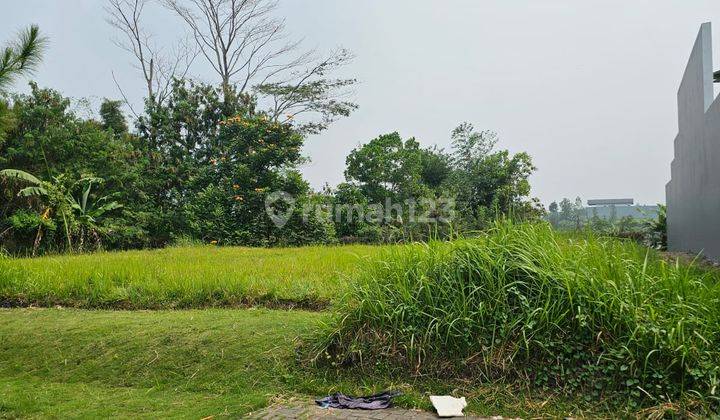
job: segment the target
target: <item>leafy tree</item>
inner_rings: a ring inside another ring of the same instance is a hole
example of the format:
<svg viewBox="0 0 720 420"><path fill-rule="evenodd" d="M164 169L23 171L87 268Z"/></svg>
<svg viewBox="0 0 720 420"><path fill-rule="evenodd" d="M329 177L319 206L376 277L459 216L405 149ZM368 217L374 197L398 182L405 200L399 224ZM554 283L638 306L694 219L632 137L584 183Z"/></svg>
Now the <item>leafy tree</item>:
<svg viewBox="0 0 720 420"><path fill-rule="evenodd" d="M493 151L497 141L497 135L490 131L476 132L471 124L463 123L454 130L451 136L453 144L452 162L454 167L452 184L457 196L459 211L467 226L471 228L479 228L488 220L503 214L511 214L517 217L537 217L541 207L537 201L527 201L530 191L529 177L535 169L529 155L524 152L512 155L507 150Z"/></svg>
<svg viewBox="0 0 720 420"><path fill-rule="evenodd" d="M560 219L559 210L559 206L557 202L553 201L549 206L548 211L549 209L549 220L551 224L555 227L557 227Z"/></svg>
<svg viewBox="0 0 720 420"><path fill-rule="evenodd" d="M120 101L105 99L102 103L99 112L101 119L103 129L107 130L111 130L116 137L128 134L128 127L126 119L122 112L122 102Z"/></svg>
<svg viewBox="0 0 720 420"><path fill-rule="evenodd" d="M490 154L493 150L498 141L497 134L488 130L477 132L471 123L463 122L451 132L451 139L454 151L453 156L453 161L456 167L468 169L474 165L477 161L481 160Z"/></svg>
<svg viewBox="0 0 720 420"><path fill-rule="evenodd" d="M142 149L147 157L142 171L149 175L143 179L142 189L150 199L139 211L152 216L148 221L148 230L159 246L183 236L224 244L263 245L286 243L310 243L332 239L315 236L330 234L332 225L328 220L314 215L304 224L299 210L293 213L285 226L276 227L265 212L265 199L271 192L284 191L293 196L298 208L311 199L309 186L294 168L303 161L301 154L304 137L291 124L274 121L265 114L256 112L253 99L247 95L237 94L226 95L222 88L182 81L177 81L164 104L148 102L147 114L138 121Z"/></svg>
<svg viewBox="0 0 720 420"><path fill-rule="evenodd" d="M427 195L428 187L423 184L423 163L432 163L427 157L428 151L423 151L414 137L403 141L399 134L395 133L383 135L352 151L346 159L347 167L344 175L348 181L357 183L370 203L377 203L384 204L388 198L394 201L399 201L409 198L418 198ZM425 175L433 176L429 171Z"/></svg>

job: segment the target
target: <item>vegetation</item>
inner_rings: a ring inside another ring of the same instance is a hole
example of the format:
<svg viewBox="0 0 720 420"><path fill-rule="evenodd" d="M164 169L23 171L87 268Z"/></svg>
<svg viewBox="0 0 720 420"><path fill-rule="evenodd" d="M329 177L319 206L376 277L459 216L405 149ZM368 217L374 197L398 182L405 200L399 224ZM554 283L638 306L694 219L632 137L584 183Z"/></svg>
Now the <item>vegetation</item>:
<svg viewBox="0 0 720 420"><path fill-rule="evenodd" d="M64 306L80 308L146 309L175 308L228 307L259 305L274 307L324 308L347 288L349 281L366 262L380 250L376 246L357 246L260 249L205 246L168 248L162 250L18 259L0 259L0 306Z"/></svg>
<svg viewBox="0 0 720 420"><path fill-rule="evenodd" d="M634 211L630 215L626 210L624 215L618 215L618 210L624 207L607 206L599 208L587 208L583 206L581 198L577 197L574 201L565 198L558 203L553 201L549 206L545 218L555 228L562 231L571 231L590 230L600 235L633 240L655 249L665 250L667 246L666 210L665 205L629 207Z"/></svg>
<svg viewBox="0 0 720 420"><path fill-rule="evenodd" d="M218 86L194 82L179 62L190 56L161 59L159 49L151 44L141 22L145 0L109 0L110 22L125 35L125 46L137 60L148 87L143 113L131 109L135 119L129 124L120 101L104 99L97 117L81 117L74 111L71 100L56 91L31 84L30 94L13 94L0 111L5 123L0 143L0 251L20 255L163 247L185 241L244 246L289 246L346 242L391 242L421 240L484 227L495 216L512 211L517 217L538 217L541 208L529 199L528 177L534 169L528 154L494 150L497 139L493 132L477 132L466 122L452 133L453 149L449 154L436 148L422 148L416 139L402 140L397 133L383 135L352 151L347 159L346 183L319 192L313 191L297 169L307 159L300 154L307 135L325 130L335 119L348 116L358 106L347 99L345 90L355 83L354 79L332 79L328 75L351 61L351 54L342 49L319 61L306 54L285 65L276 64L300 44L281 45L282 21L270 18L275 2L193 2L191 8L176 0L165 4L193 30L202 56L215 63L221 82ZM31 70L39 59L45 41L34 26L15 46L7 48L7 79ZM225 23L206 27L197 10ZM238 60L242 48L252 48L253 54L248 61ZM280 223L272 217L271 210L287 216ZM269 205L276 193L289 199ZM384 205L387 212L375 212Z"/></svg>
<svg viewBox="0 0 720 420"><path fill-rule="evenodd" d="M333 362L370 368L381 366L413 373L440 376L469 376L481 382L520 382L569 394L579 393L589 399L619 397L632 407L677 402L701 402L716 410L720 360L720 314L717 309L720 298L720 282L716 272L702 272L687 266L666 263L651 251L636 244L601 238L589 233L578 236L557 235L548 224L519 224L501 221L480 238L400 247L389 250L373 268L363 272L321 344L320 361L328 354Z"/></svg>
<svg viewBox="0 0 720 420"><path fill-rule="evenodd" d="M309 369L296 362L295 347L309 337L328 316L322 313L257 309L146 311L89 311L65 309L13 309L0 312L0 418L89 417L176 418L237 417L274 403L309 402L310 398L338 391L360 395L398 388L407 395L395 400L400 406L430 408L426 393L448 393L457 390L468 396L472 412L487 416L500 414L523 417L578 415L585 413L611 413L607 407L597 403L579 405L555 395L513 391L502 386L471 387L461 381L432 382L421 378L374 376L348 370L329 370Z"/></svg>
<svg viewBox="0 0 720 420"><path fill-rule="evenodd" d="M415 240L482 228L497 215L512 211L517 217L538 217L538 205L528 200L529 186L527 179L534 167L526 154L511 155L506 151L492 151L495 143L477 148L475 137L482 136L464 124L464 137L457 137L452 154L433 148L421 148L415 138L403 141L397 133L381 136L349 154L346 182L333 189L315 193L297 170L305 135L291 123L278 123L263 112L255 111L255 99L242 94L225 95L220 88L176 80L163 103L148 102L146 113L136 120L137 132L131 133L116 101L103 102L99 120L79 118L61 93L33 85L30 95L16 95L10 111L15 122L0 146L0 190L4 203L0 208L0 234L4 249L12 254L160 247L187 240L225 245L278 246L332 243L339 241L388 242ZM292 198L288 220L279 227L266 212L267 198L280 191ZM369 217L377 206L401 206L392 216ZM343 208L360 209L364 216L349 214L337 216ZM28 188L42 184L46 193L27 194ZM455 216L440 221L436 216L453 212ZM33 179L15 176L20 172L32 175ZM329 205L330 211L313 211Z"/></svg>
<svg viewBox="0 0 720 420"><path fill-rule="evenodd" d="M424 394L463 391L477 414L535 416L632 413L650 406L662 407L651 414L716 413L720 380L720 289L718 273L663 261L650 249L606 236L640 238L656 249L667 243L664 207L657 221L583 219L579 200L551 204L547 223L537 221L546 211L531 195L529 177L535 171L530 155L498 149L498 134L463 123L451 132L448 152L396 133L382 134L351 151L346 160L345 183L314 192L299 170L305 140L358 109L351 96L357 80L333 76L354 58L345 48L318 55L289 38L274 1L165 0L161 3L192 35L171 50L154 44L142 13L149 0L107 0L108 21L118 30L143 79L146 96L141 110L126 101L104 99L95 117L78 115L69 97L31 82L29 94L11 93L11 83L37 68L47 41L33 25L4 48L0 60L0 306L13 308L0 311L0 417L67 416L179 417L238 416L268 404L275 395L283 399L340 390L363 393L391 387L407 392L400 405L428 408ZM215 84L199 83L191 76L195 59L206 61L218 76ZM349 242L410 244L402 245L336 245ZM103 311L107 309L152 309L157 311Z"/></svg>

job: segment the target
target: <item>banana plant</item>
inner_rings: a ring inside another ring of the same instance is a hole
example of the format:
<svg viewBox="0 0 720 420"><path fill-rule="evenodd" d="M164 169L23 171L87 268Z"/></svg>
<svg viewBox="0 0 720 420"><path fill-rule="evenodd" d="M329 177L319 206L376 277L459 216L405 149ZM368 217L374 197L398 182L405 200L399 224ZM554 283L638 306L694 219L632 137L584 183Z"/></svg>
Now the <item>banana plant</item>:
<svg viewBox="0 0 720 420"><path fill-rule="evenodd" d="M82 194L78 200L71 195L66 198L71 208L77 213L76 218L80 225L79 245L82 250L85 234L86 227L89 233L93 233L97 238L97 222L105 213L124 207L115 201L108 201L111 196L104 196L96 200L95 203L90 203L89 200L93 184L103 182L103 178L83 178L74 185L86 183L86 187L82 190Z"/></svg>
<svg viewBox="0 0 720 420"><path fill-rule="evenodd" d="M50 194L50 190L56 191L60 191L61 179L54 177L52 182L42 181L37 177L25 171L14 169L5 169L0 171L0 177L8 179L15 179L32 185L18 191L18 196L27 197L38 197L49 198ZM68 220L68 215L64 205L59 205L55 210L59 212L63 219L64 228L69 250L72 252L72 244ZM35 254L42 237L42 226L39 226L34 243L33 251L33 255ZM53 210L52 205L47 205L42 212L44 217L50 217Z"/></svg>
<svg viewBox="0 0 720 420"><path fill-rule="evenodd" d="M88 177L82 178L72 184L71 188L66 188L64 176L53 177L51 181L44 181L25 171L14 169L0 170L0 178L13 179L18 180L30 185L19 190L17 195L23 197L41 197L45 199L46 207L42 212L43 217L50 217L53 211L60 214L62 218L69 251L73 252L72 237L69 220L73 215L73 211L77 212L76 220L81 224L81 243L85 227L96 230L96 220L109 211L122 207L121 205L115 202L101 203L107 201L108 197L101 198L93 205L88 204L93 184L103 182L102 178ZM78 185L85 185L81 198L77 200L68 192ZM42 236L42 227L39 227L34 248L34 253Z"/></svg>

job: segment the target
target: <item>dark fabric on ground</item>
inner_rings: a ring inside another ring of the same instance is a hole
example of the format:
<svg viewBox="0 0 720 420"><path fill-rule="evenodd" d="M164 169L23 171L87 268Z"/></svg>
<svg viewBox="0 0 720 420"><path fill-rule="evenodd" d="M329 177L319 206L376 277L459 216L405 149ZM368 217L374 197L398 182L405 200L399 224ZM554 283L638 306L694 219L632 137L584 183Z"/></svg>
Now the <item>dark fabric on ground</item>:
<svg viewBox="0 0 720 420"><path fill-rule="evenodd" d="M316 403L323 408L362 409L367 410L375 410L389 408L392 404L392 398L403 394L398 391L386 391L381 393L369 396L357 397L348 396L338 392L329 396L316 400Z"/></svg>

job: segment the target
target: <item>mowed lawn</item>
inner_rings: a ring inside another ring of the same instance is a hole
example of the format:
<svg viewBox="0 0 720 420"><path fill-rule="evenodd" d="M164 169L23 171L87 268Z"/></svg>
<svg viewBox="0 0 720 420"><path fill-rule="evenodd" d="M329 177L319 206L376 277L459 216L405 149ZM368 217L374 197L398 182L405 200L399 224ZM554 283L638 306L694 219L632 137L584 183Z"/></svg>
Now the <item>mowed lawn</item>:
<svg viewBox="0 0 720 420"><path fill-rule="evenodd" d="M105 418L110 417L135 418L139 417L158 418L170 417L195 418L223 415L234 417L266 405L279 395L291 396L301 376L295 372L294 353L297 338L316 328L323 314L296 310L291 312L260 309L165 311L92 311L68 309L3 309L0 315L0 418L13 417ZM312 387L313 383L303 379L303 384Z"/></svg>
<svg viewBox="0 0 720 420"><path fill-rule="evenodd" d="M297 307L311 309L323 308L344 291L356 272L367 264L383 247L355 245L270 249L205 246L67 256L54 256L38 258L0 259L0 306L65 306L82 308L154 309L220 307L263 305L271 307Z"/></svg>
<svg viewBox="0 0 720 420"><path fill-rule="evenodd" d="M331 315L325 311L251 309L147 310L121 311L42 308L0 309L0 418L235 418L273 404L312 404L312 398L340 391L351 394L366 395L388 389L400 390L406 394L395 401L399 406L431 409L427 395L452 393L467 396L470 411L484 416L499 415L525 417L558 417L584 414L573 402L556 396L522 392L507 386L478 386L462 381L430 381L425 378L356 372L351 369L322 369L306 365L298 359L298 353Z"/></svg>

